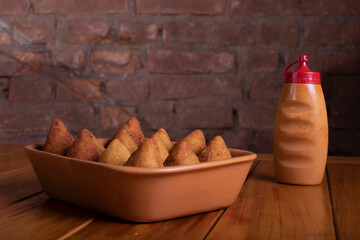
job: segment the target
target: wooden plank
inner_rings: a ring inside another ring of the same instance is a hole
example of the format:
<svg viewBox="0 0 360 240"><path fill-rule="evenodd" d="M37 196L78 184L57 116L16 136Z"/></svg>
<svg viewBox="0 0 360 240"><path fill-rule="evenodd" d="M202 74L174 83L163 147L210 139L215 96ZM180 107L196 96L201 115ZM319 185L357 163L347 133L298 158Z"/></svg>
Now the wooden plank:
<svg viewBox="0 0 360 240"><path fill-rule="evenodd" d="M327 160L328 163L335 163L352 164L360 164L360 157L352 157L336 156L329 156Z"/></svg>
<svg viewBox="0 0 360 240"><path fill-rule="evenodd" d="M0 154L9 152L14 151L20 150L24 148L24 145L18 144L12 144L0 143Z"/></svg>
<svg viewBox="0 0 360 240"><path fill-rule="evenodd" d="M39 192L43 190L42 189L32 168L30 166L21 169L17 171L10 172L7 174L0 175L0 209L5 206L20 200L24 198Z"/></svg>
<svg viewBox="0 0 360 240"><path fill-rule="evenodd" d="M0 157L0 175L5 172L10 171L12 171L16 169L21 168L28 166L30 166L30 162L26 155L24 150L22 149L23 150L19 150L1 154Z"/></svg>
<svg viewBox="0 0 360 240"><path fill-rule="evenodd" d="M100 239L104 240L109 239L164 239L165 235L167 239L203 239L222 213L224 211L222 210L206 213L167 221L152 223L145 223L141 224L126 222L121 220L108 217L104 217L94 222L68 238L72 240L79 239Z"/></svg>
<svg viewBox="0 0 360 240"><path fill-rule="evenodd" d="M0 210L0 239L56 239L76 228L92 220L97 215L93 213L79 208L50 198L43 193L34 196L1 209Z"/></svg>
<svg viewBox="0 0 360 240"><path fill-rule="evenodd" d="M272 162L262 160L248 180L235 203L227 209L219 221L209 235L207 239L335 239L335 233L332 216L330 202L326 179L321 185L315 186L296 186L276 183L273 166Z"/></svg>
<svg viewBox="0 0 360 240"><path fill-rule="evenodd" d="M327 168L332 199L335 220L335 224L337 231L338 239L344 240L351 239L360 239L360 164L327 164Z"/></svg>

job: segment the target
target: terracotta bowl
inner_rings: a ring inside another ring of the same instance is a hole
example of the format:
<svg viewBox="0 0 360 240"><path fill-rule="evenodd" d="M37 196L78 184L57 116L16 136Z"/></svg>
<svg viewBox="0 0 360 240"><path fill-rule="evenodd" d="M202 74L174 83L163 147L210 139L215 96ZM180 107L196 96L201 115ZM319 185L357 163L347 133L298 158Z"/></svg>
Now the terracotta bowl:
<svg viewBox="0 0 360 240"><path fill-rule="evenodd" d="M45 192L51 197L85 208L122 219L137 222L151 222L165 220L219 209L230 206L235 200L241 189L251 166L257 155L247 151L230 149L233 158L221 161L204 163L190 166L182 166L158 168L151 169L112 165L81 160L53 154L41 151L41 145L25 145L25 150L40 183ZM109 139L102 139L104 145Z"/></svg>

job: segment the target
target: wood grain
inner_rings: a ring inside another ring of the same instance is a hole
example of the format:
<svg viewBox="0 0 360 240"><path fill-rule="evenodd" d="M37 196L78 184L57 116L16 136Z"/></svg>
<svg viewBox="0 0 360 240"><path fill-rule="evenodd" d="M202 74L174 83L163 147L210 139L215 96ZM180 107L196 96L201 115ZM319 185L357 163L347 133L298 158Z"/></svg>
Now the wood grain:
<svg viewBox="0 0 360 240"><path fill-rule="evenodd" d="M360 157L353 157L337 156L329 156L327 160L328 163L335 163L352 164L360 164Z"/></svg>
<svg viewBox="0 0 360 240"><path fill-rule="evenodd" d="M148 223L140 224L121 221L121 220L108 217L104 217L94 222L85 228L71 236L69 239L73 240L78 239L95 239L93 240L102 239L104 240L109 239L154 239L164 239L165 235L167 239L203 239L219 217L223 210L211 212L173 220L154 223Z"/></svg>
<svg viewBox="0 0 360 240"><path fill-rule="evenodd" d="M14 151L20 150L24 148L24 145L18 144L11 144L1 143L0 146L0 154L9 152Z"/></svg>
<svg viewBox="0 0 360 240"><path fill-rule="evenodd" d="M21 169L17 171L10 172L7 174L0 175L0 209L5 206L39 192L42 191L41 187L34 172L30 166Z"/></svg>
<svg viewBox="0 0 360 240"><path fill-rule="evenodd" d="M351 239L360 239L360 164L328 164L327 167L329 178L335 220L335 224L337 229L338 239L344 240Z"/></svg>
<svg viewBox="0 0 360 240"><path fill-rule="evenodd" d="M42 193L4 208L0 210L0 239L56 239L66 234L66 233L88 221L96 216L94 213L73 206L50 198L46 194Z"/></svg>
<svg viewBox="0 0 360 240"><path fill-rule="evenodd" d="M0 174L4 173L5 172L14 170L20 168L28 166L30 166L30 162L26 155L24 150L22 148L21 150L13 151L5 153L0 154Z"/></svg>
<svg viewBox="0 0 360 240"><path fill-rule="evenodd" d="M317 186L299 186L280 184L275 181L274 170L272 162L266 161L261 161L244 186L236 202L226 210L224 214L209 235L207 239L335 239L335 233L332 218L330 202L326 181Z"/></svg>

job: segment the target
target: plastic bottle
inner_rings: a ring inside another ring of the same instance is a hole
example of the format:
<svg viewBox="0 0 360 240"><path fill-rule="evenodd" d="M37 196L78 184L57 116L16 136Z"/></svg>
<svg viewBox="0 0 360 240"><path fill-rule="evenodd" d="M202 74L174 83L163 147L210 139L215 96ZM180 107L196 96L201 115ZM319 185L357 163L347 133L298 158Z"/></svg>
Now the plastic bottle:
<svg viewBox="0 0 360 240"><path fill-rule="evenodd" d="M300 185L316 185L321 183L323 179L326 164L328 147L328 122L325 101L321 85L320 73L311 71L306 64L308 60L306 55L301 55L297 61L288 66L284 73L285 83L282 90L278 105L274 131L274 154L275 174L278 181L284 183ZM298 68L292 72L288 72L288 69L297 62L300 63Z"/></svg>

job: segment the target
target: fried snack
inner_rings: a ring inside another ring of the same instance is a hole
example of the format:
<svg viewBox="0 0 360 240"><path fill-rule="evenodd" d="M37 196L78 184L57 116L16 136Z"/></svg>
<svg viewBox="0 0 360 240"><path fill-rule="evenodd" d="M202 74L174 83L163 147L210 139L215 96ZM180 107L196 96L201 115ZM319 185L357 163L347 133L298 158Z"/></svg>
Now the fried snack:
<svg viewBox="0 0 360 240"><path fill-rule="evenodd" d="M169 154L168 150L167 150L163 141L160 137L158 133L157 135L158 132L156 132L156 133L152 135L151 139L155 140L157 144L159 151L161 155L162 161L163 162L165 161Z"/></svg>
<svg viewBox="0 0 360 240"><path fill-rule="evenodd" d="M145 137L141 129L140 124L136 117L133 117L129 119L127 123L123 125L119 131L115 134L114 138L118 138L118 133L122 130L126 130L131 137L137 145L138 146L140 146L145 141Z"/></svg>
<svg viewBox="0 0 360 240"><path fill-rule="evenodd" d="M59 119L54 119L51 126L44 145L43 149L44 151L60 155L65 155L66 152L69 147L73 144L74 140L73 136L70 133L63 122Z"/></svg>
<svg viewBox="0 0 360 240"><path fill-rule="evenodd" d="M146 139L144 143L139 147L139 149L134 152L129 159L124 165L125 166L141 167L146 168L152 168L163 167L163 161L162 161L160 152L159 152L157 144L155 140L151 139Z"/></svg>
<svg viewBox="0 0 360 240"><path fill-rule="evenodd" d="M127 147L121 142L117 139L113 139L110 143L105 150L101 156L99 160L99 162L110 164L118 165L122 165L130 158L131 154Z"/></svg>
<svg viewBox="0 0 360 240"><path fill-rule="evenodd" d="M165 166L173 166L188 165L192 165L200 163L199 159L189 146L186 141L181 141L177 143L176 143L170 152L168 157L164 163Z"/></svg>
<svg viewBox="0 0 360 240"><path fill-rule="evenodd" d="M187 143L193 152L197 155L206 147L206 141L203 132L200 130L196 130L192 132L183 139L182 140L187 142Z"/></svg>
<svg viewBox="0 0 360 240"><path fill-rule="evenodd" d="M127 130L122 128L116 134L113 139L117 139L125 145L131 154L137 150L138 149L138 145L130 135Z"/></svg>
<svg viewBox="0 0 360 240"><path fill-rule="evenodd" d="M215 136L208 144L208 146L204 149L202 151L199 156L200 161L203 162L207 162L223 160L228 159L232 157L225 143L225 142L221 136Z"/></svg>
<svg viewBox="0 0 360 240"><path fill-rule="evenodd" d="M158 136L163 142L168 152L172 149L173 145L171 142L170 138L168 134L165 129L161 128L154 134L154 135Z"/></svg>
<svg viewBox="0 0 360 240"><path fill-rule="evenodd" d="M102 154L105 150L104 146L100 143L94 135L86 129L83 129L79 134L75 140L75 141L69 148L67 152L66 156L84 160L94 161L98 161Z"/></svg>

